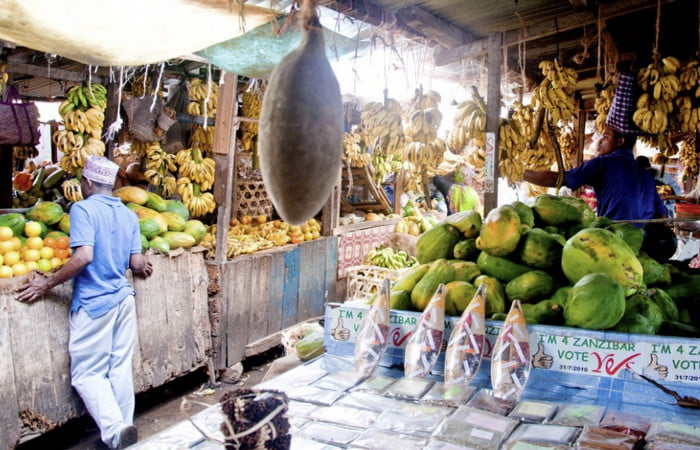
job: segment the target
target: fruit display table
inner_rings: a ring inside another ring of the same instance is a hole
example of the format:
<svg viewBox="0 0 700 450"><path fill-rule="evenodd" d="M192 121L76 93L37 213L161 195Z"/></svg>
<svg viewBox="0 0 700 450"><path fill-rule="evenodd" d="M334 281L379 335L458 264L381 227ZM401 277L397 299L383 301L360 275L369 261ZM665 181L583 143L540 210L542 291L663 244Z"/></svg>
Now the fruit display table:
<svg viewBox="0 0 700 450"><path fill-rule="evenodd" d="M70 382L68 343L68 314L72 289L68 282L53 288L43 299L31 304L25 304L15 301L13 291L0 287L0 403L0 448L12 448L23 435L45 432L85 413L82 403L72 388ZM167 382L207 364L212 343L207 306L207 273L202 253L185 252L173 258L148 254L147 259L154 265L153 275L147 279L135 278L132 283L135 288L138 325L138 340L134 356L134 382L137 393ZM16 285L20 280L12 278L10 282Z"/></svg>

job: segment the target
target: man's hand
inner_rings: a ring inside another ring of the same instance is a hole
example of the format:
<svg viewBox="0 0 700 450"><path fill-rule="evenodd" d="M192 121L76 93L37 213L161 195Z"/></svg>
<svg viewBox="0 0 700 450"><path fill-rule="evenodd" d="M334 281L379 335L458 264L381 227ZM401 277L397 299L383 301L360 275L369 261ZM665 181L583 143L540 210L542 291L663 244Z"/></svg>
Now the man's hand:
<svg viewBox="0 0 700 450"><path fill-rule="evenodd" d="M129 266L132 271L134 275L138 275L147 278L152 274L153 270L152 264L146 260L143 254L132 254L130 258L130 262Z"/></svg>
<svg viewBox="0 0 700 450"><path fill-rule="evenodd" d="M44 294L49 290L49 279L46 277L38 275L17 290L18 294L15 298L18 301L26 303L31 303Z"/></svg>
<svg viewBox="0 0 700 450"><path fill-rule="evenodd" d="M149 262L145 262L139 269L135 271L135 274L139 275L145 278L149 277L153 272L153 267L151 263Z"/></svg>

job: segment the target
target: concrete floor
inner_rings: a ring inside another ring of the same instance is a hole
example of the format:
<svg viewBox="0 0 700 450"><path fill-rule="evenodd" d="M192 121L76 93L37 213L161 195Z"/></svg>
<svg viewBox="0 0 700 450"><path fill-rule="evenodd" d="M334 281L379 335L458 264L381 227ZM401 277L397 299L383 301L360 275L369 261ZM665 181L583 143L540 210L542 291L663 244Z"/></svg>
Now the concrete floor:
<svg viewBox="0 0 700 450"><path fill-rule="evenodd" d="M282 350L278 348L249 360L244 361L244 371L240 381L233 383L219 382L209 390L208 376L204 368L165 385L137 395L136 402L135 426L138 428L139 440L144 439L186 419L180 409L180 403L184 397L209 405L217 403L224 393L243 387L250 387L256 385L272 372L278 373L294 366L299 363L296 357L283 357ZM97 428L89 416L83 416L42 435L24 442L17 446L15 450L44 450L48 449L81 450L103 450L107 448L100 440ZM191 412L192 415L206 408L206 406L201 406Z"/></svg>

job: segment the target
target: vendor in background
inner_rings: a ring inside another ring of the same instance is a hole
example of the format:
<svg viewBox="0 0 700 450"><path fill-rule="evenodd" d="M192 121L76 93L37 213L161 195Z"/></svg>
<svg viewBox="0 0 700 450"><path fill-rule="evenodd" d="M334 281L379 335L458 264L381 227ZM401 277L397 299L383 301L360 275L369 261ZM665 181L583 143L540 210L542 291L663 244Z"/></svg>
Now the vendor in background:
<svg viewBox="0 0 700 450"><path fill-rule="evenodd" d="M657 192L653 176L636 162L633 152L636 136L622 134L607 124L598 146L598 155L577 167L565 172L561 180L558 172L525 170L524 180L541 186L556 187L563 185L575 190L587 185L594 188L597 200L598 215L607 217L612 220L652 219L667 216L666 208Z"/></svg>
<svg viewBox="0 0 700 450"><path fill-rule="evenodd" d="M469 211L473 210L482 214L482 207L478 193L472 186L476 183L476 178L471 170L466 167L460 167L456 171L444 176L438 175L433 178L432 182L445 199L447 206L447 214L453 214L457 212Z"/></svg>
<svg viewBox="0 0 700 450"><path fill-rule="evenodd" d="M682 191L680 187L671 175L666 171L662 176L656 168L652 167L648 157L641 155L636 158L637 163L651 173L655 180L656 186L666 186L671 191L666 195L674 195L676 196L681 195ZM674 217L675 207L675 201L671 200L663 200L667 210L668 217Z"/></svg>

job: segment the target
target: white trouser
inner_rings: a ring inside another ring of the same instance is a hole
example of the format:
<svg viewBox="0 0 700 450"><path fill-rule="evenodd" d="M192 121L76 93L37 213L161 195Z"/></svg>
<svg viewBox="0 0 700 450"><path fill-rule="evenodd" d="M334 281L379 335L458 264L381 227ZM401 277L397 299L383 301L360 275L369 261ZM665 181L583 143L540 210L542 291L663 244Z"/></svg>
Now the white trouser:
<svg viewBox="0 0 700 450"><path fill-rule="evenodd" d="M124 426L133 424L134 404L135 404L133 383L132 362L136 329L135 298L131 295L98 319L92 319L83 308L70 313L69 351L71 358L71 383L82 399L88 411L99 427L102 441L112 448L119 444L119 433Z"/></svg>

